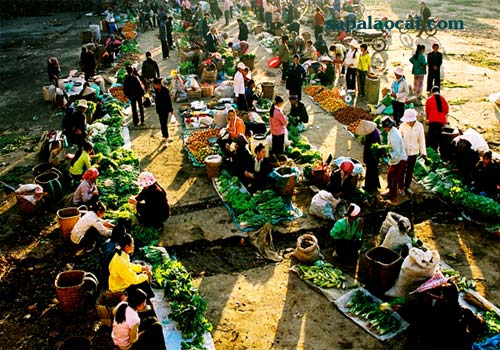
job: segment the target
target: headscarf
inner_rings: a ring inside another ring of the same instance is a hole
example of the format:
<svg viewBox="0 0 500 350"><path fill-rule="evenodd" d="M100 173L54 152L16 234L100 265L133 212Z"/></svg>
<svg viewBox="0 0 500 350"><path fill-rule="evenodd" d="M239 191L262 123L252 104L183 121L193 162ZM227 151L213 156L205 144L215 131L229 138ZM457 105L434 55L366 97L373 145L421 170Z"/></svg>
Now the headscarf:
<svg viewBox="0 0 500 350"><path fill-rule="evenodd" d="M353 162L349 161L345 161L340 164L340 169L347 173L349 175L351 175L354 169L354 165Z"/></svg>
<svg viewBox="0 0 500 350"><path fill-rule="evenodd" d="M83 174L82 179L82 180L86 180L90 182L95 182L97 178L99 175L99 171L95 168L90 168Z"/></svg>

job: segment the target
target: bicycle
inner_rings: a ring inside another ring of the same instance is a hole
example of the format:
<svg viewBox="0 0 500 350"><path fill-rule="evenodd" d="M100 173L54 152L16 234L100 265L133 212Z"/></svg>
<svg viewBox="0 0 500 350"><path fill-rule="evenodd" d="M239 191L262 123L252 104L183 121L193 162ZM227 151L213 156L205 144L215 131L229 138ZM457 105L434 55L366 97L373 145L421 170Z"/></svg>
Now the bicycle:
<svg viewBox="0 0 500 350"><path fill-rule="evenodd" d="M412 12L407 15L406 20L398 29L401 34L406 34L412 31L418 31L415 27L416 21L420 22L419 16L416 16L414 12ZM438 29L436 24L440 21L440 17L430 17L427 21L427 23L421 24L424 28L424 32L429 36L434 36L437 32ZM411 23L413 26L406 25Z"/></svg>

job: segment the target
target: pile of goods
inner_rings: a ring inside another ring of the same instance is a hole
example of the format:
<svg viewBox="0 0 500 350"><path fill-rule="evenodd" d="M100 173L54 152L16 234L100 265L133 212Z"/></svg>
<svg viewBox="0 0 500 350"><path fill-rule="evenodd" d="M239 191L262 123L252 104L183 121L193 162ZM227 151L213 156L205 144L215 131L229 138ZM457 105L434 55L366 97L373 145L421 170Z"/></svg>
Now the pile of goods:
<svg viewBox="0 0 500 350"><path fill-rule="evenodd" d="M257 101L256 108L257 110L268 111L270 110L272 103L273 102L269 99L265 98L261 98Z"/></svg>
<svg viewBox="0 0 500 350"><path fill-rule="evenodd" d="M359 125L359 121L363 119L364 120L373 120L374 116L360 108L348 106L336 112L334 116L341 123L345 125L349 125L349 130L354 130Z"/></svg>
<svg viewBox="0 0 500 350"><path fill-rule="evenodd" d="M451 279L457 287L460 292L465 290L468 289L475 289L476 285L475 281L474 281L463 276L457 271L453 269L449 268L442 268L441 271L443 273L444 277Z"/></svg>
<svg viewBox="0 0 500 350"><path fill-rule="evenodd" d="M322 288L329 288L346 289L346 278L341 270L335 267L329 263L325 263L320 266L311 266L300 264L298 266L302 274L304 280L310 281L312 283L316 286ZM313 244L308 242L307 240L303 240L301 245L308 244ZM302 246L304 249L308 247Z"/></svg>
<svg viewBox="0 0 500 350"><path fill-rule="evenodd" d="M300 136L298 131L296 127L292 125L289 125L288 128L289 133L287 138L293 143L293 147L288 151L287 155L291 157L296 163L301 164L309 163L322 159L322 155L319 151L311 149L311 146L304 137Z"/></svg>
<svg viewBox="0 0 500 350"><path fill-rule="evenodd" d="M314 96L314 101L318 103L322 108L329 112L335 112L348 106L340 96L338 90L334 88L334 90L325 89L320 92Z"/></svg>
<svg viewBox="0 0 500 350"><path fill-rule="evenodd" d="M217 150L214 149L209 143L208 139L214 137L218 138L220 131L217 129L199 130L191 133L185 142L185 146L191 154L198 162L202 163L206 157L210 155L217 154Z"/></svg>
<svg viewBox="0 0 500 350"><path fill-rule="evenodd" d="M124 24L121 30L122 34L124 37L125 38L131 40L136 38L137 34L136 30L137 26L135 23L131 22L126 22L128 23Z"/></svg>
<svg viewBox="0 0 500 350"><path fill-rule="evenodd" d="M134 40L129 40L127 41L121 45L120 50L124 55L131 54L139 54L141 53L140 49L139 49L136 41Z"/></svg>
<svg viewBox="0 0 500 350"><path fill-rule="evenodd" d="M232 176L226 171L222 171L216 183L224 201L231 207L238 221L242 227L259 227L263 225L267 222L274 222L279 219L291 216L285 202L282 197L272 190L266 190L253 195L246 191L236 176Z"/></svg>
<svg viewBox="0 0 500 350"><path fill-rule="evenodd" d="M325 89L323 86L319 85L311 85L304 88L304 92L310 96L313 97L320 92Z"/></svg>
<svg viewBox="0 0 500 350"><path fill-rule="evenodd" d="M168 297L172 311L169 317L176 322L178 328L182 333L183 339L190 339L190 341L185 341L181 343L182 349L205 349L203 335L207 332L212 332L212 324L203 316L206 309L206 300L202 298L198 290L193 285L191 276L185 268L180 262L166 258L164 253L157 247L146 247L145 256L152 264L153 276L156 284L160 285L165 291L165 295Z"/></svg>
<svg viewBox="0 0 500 350"><path fill-rule="evenodd" d="M483 218L496 220L500 215L500 204L493 199L489 197L472 193L456 173L454 173L449 169L444 167L439 155L431 148L427 148L428 160L427 164L420 160L416 162L414 175L419 179L419 181L426 189L444 199L449 201L483 217Z"/></svg>
<svg viewBox="0 0 500 350"><path fill-rule="evenodd" d="M113 87L109 88L109 90L110 94L118 100L123 103L127 103L128 102L128 98L124 93L123 87L119 86L115 86L117 87Z"/></svg>
<svg viewBox="0 0 500 350"><path fill-rule="evenodd" d="M348 307L348 314L368 323L369 328L378 335L382 335L395 332L400 328L400 321L395 316L391 309L387 308L385 304L378 303L361 290L356 292L349 302L345 305Z"/></svg>

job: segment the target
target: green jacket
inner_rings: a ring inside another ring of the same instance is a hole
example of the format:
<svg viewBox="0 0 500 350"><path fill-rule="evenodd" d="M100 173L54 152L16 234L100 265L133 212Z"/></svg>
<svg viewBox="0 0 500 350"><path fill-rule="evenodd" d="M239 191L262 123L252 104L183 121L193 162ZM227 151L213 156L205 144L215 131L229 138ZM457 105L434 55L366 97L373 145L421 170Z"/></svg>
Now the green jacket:
<svg viewBox="0 0 500 350"><path fill-rule="evenodd" d="M337 221L333 227L330 232L330 236L335 239L358 240L362 238L363 234L361 226L361 222L359 218L355 219L352 223L349 223L347 218L342 218Z"/></svg>
<svg viewBox="0 0 500 350"><path fill-rule="evenodd" d="M280 58L280 62L288 63L290 60L290 51L287 44L283 43L279 46L278 55L279 60Z"/></svg>
<svg viewBox="0 0 500 350"><path fill-rule="evenodd" d="M415 75L425 75L427 72L426 68L427 66L425 55L421 53L419 53L417 57L417 59L415 59L414 54L409 60L412 64L413 65L412 70L412 74Z"/></svg>

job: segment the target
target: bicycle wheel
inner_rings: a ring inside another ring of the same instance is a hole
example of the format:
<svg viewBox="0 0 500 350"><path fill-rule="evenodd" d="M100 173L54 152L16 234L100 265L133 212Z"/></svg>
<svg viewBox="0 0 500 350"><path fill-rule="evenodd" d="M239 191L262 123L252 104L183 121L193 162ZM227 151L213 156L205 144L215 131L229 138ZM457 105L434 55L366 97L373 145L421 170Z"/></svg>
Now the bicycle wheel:
<svg viewBox="0 0 500 350"><path fill-rule="evenodd" d="M437 33L438 27L437 29L436 23L433 23L431 28L427 28L425 29L425 33L429 36L433 36Z"/></svg>
<svg viewBox="0 0 500 350"><path fill-rule="evenodd" d="M404 25L399 28L398 29L401 34L407 34L409 32L409 28L406 28L404 24L402 24Z"/></svg>
<svg viewBox="0 0 500 350"><path fill-rule="evenodd" d="M371 44L374 50L380 52L380 51L384 51L387 47L387 42L383 39L379 38L372 40Z"/></svg>

